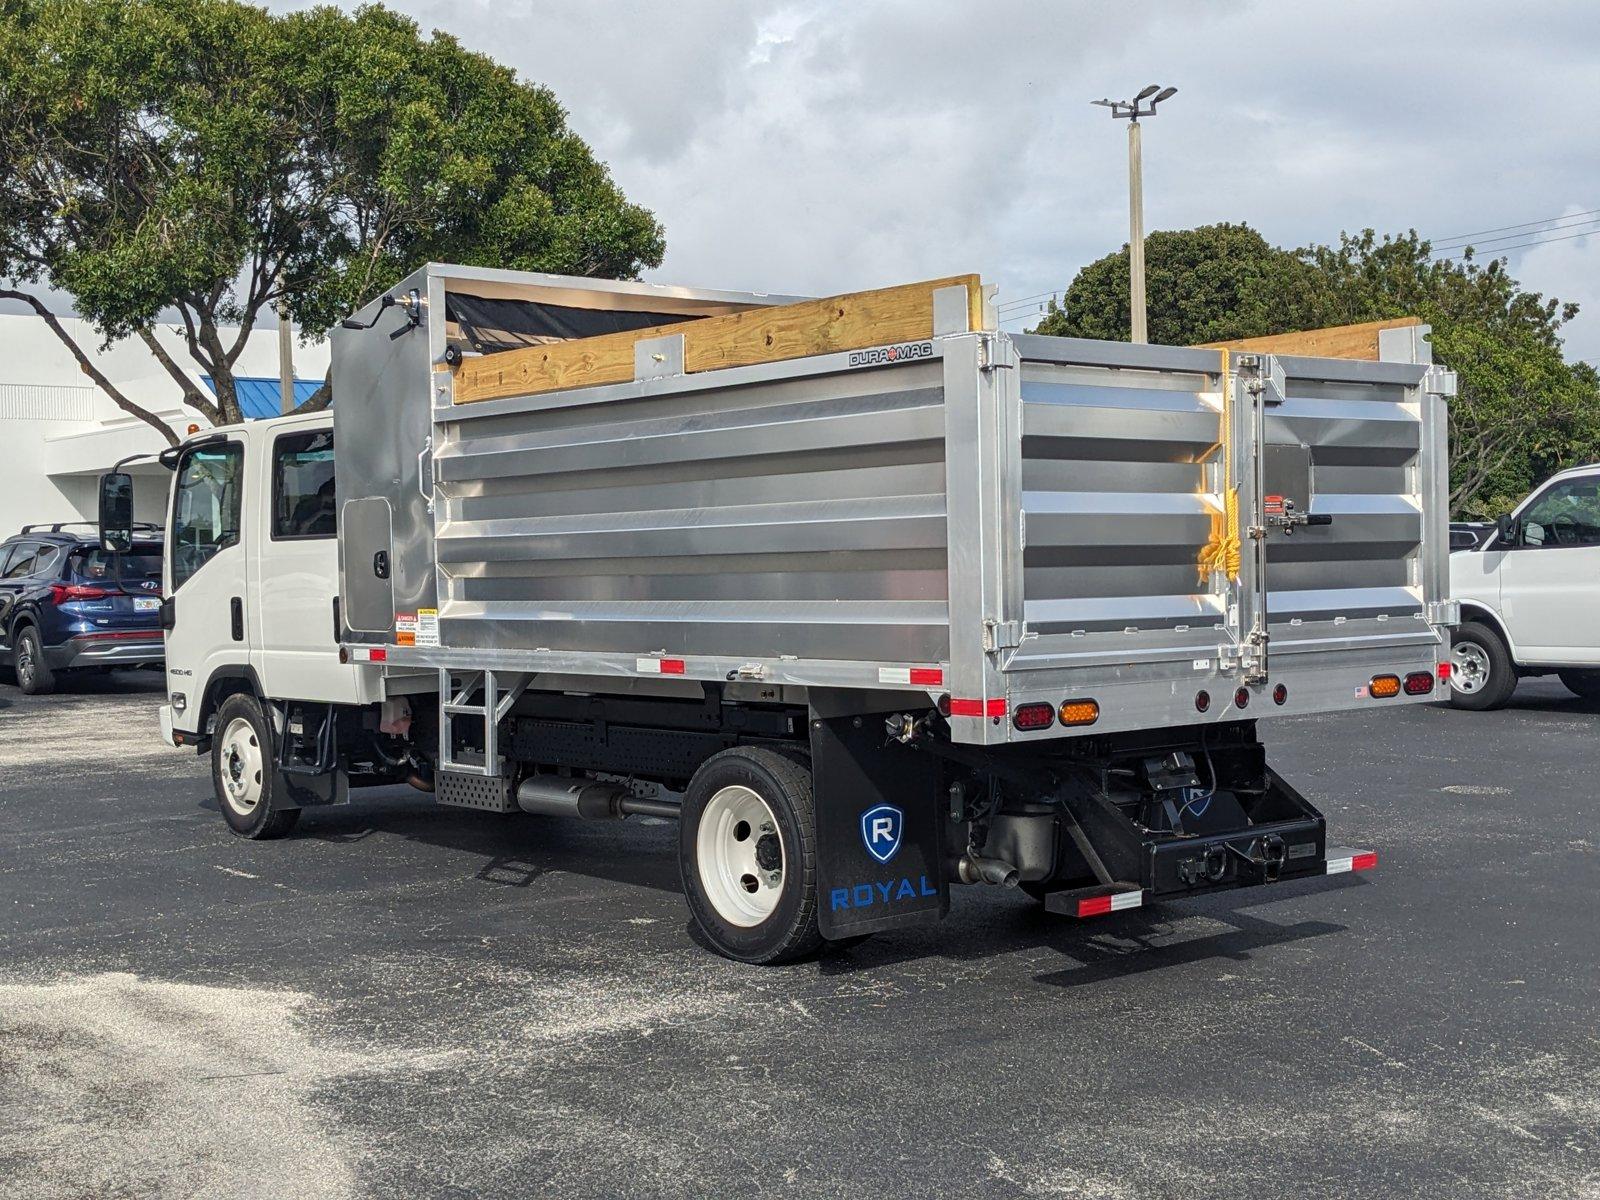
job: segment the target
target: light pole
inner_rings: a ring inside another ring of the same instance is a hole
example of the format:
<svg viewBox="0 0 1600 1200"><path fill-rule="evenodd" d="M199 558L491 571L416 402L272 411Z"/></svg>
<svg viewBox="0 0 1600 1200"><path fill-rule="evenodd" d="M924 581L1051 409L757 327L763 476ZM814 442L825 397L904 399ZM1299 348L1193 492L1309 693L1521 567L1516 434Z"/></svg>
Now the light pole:
<svg viewBox="0 0 1600 1200"><path fill-rule="evenodd" d="M1141 345L1148 341L1147 333L1142 188L1142 161L1140 117L1155 115L1157 105L1175 94L1178 89L1151 84L1144 88L1130 101L1097 100L1091 103L1110 108L1113 119L1129 119L1128 141L1130 224L1130 295L1131 341Z"/></svg>

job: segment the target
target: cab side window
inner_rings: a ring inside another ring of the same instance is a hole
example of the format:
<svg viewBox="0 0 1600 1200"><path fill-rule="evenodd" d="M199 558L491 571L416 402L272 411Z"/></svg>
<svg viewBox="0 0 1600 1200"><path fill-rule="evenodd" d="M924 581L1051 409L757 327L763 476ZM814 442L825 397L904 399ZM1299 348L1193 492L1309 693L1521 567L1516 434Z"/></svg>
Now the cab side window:
<svg viewBox="0 0 1600 1200"><path fill-rule="evenodd" d="M188 450L180 461L169 536L172 544L174 589L181 586L218 552L236 544L239 540L244 448L236 442L217 445L199 445Z"/></svg>
<svg viewBox="0 0 1600 1200"><path fill-rule="evenodd" d="M323 430L282 435L275 441L273 453L273 487L272 538L276 540L332 538L336 532L335 484L332 431Z"/></svg>
<svg viewBox="0 0 1600 1200"><path fill-rule="evenodd" d="M1554 484L1531 503L1521 516L1521 545L1525 548L1546 548L1584 546L1600 546L1600 475L1572 477Z"/></svg>

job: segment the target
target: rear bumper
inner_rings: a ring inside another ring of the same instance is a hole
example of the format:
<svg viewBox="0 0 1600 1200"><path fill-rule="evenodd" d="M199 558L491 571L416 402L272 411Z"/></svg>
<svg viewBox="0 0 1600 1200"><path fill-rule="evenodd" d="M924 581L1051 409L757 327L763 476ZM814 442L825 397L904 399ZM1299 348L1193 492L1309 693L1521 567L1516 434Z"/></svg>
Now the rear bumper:
<svg viewBox="0 0 1600 1200"><path fill-rule="evenodd" d="M75 636L56 646L46 648L45 657L52 669L58 670L93 667L132 667L163 664L164 660L164 640L160 630L134 632L94 633Z"/></svg>

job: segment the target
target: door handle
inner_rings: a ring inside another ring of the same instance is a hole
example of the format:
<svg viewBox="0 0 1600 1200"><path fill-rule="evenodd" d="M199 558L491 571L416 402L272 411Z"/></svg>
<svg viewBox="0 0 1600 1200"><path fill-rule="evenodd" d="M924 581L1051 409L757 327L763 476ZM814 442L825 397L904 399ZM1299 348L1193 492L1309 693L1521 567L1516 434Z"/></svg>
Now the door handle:
<svg viewBox="0 0 1600 1200"><path fill-rule="evenodd" d="M231 622L231 631L233 640L241 642L245 640L243 606L241 597L234 597L230 599Z"/></svg>
<svg viewBox="0 0 1600 1200"><path fill-rule="evenodd" d="M385 550L380 550L373 555L373 574L380 579L388 579L390 572L389 552Z"/></svg>

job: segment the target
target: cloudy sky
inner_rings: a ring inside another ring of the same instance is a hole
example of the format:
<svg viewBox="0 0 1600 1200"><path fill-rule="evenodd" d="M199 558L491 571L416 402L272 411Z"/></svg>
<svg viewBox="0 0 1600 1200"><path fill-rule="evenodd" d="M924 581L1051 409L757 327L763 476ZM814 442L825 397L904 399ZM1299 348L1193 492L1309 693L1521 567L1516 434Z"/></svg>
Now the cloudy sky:
<svg viewBox="0 0 1600 1200"><path fill-rule="evenodd" d="M1125 125L1087 101L1128 95L1152 81L1181 89L1144 131L1148 229L1245 220L1282 245L1335 239L1341 229L1416 230L1440 243L1489 229L1527 287L1583 303L1586 311L1568 330L1568 354L1600 362L1600 14L1593 0L1291 3L1287 0L1106 3L919 0L789 3L775 1L389 0L428 28L442 28L552 88L630 197L654 209L666 226L669 251L656 279L723 287L819 294L971 270L1002 286L1002 304L1064 287L1077 268L1126 241ZM1017 328L1034 314L1026 303L1009 311Z"/></svg>

